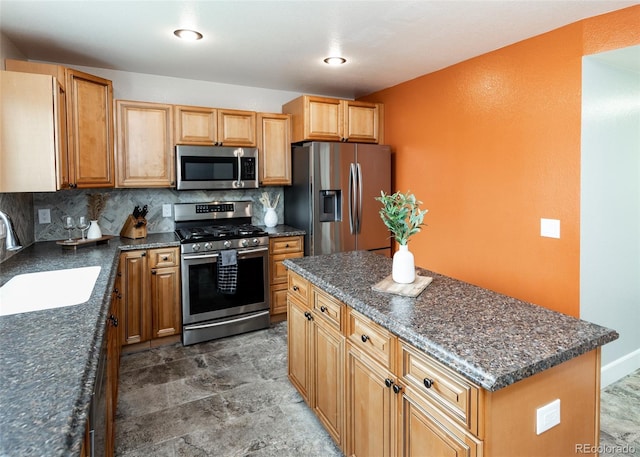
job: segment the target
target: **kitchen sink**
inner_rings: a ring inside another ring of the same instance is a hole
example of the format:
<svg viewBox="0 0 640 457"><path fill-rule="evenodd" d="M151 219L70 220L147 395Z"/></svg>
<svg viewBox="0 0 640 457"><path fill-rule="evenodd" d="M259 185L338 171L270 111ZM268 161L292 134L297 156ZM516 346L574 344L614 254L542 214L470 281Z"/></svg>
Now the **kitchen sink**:
<svg viewBox="0 0 640 457"><path fill-rule="evenodd" d="M23 274L15 276L0 288L0 316L16 314L76 305L86 302L90 297L101 269L100 265L78 268L47 271Z"/></svg>

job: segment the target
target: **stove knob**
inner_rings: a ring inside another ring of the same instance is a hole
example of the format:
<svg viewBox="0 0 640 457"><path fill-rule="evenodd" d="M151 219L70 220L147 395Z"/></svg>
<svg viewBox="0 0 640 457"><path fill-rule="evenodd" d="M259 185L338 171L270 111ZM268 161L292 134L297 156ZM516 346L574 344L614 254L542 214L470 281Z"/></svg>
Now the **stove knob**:
<svg viewBox="0 0 640 457"><path fill-rule="evenodd" d="M212 247L211 243L207 242L206 244L205 242L204 249L208 251L212 249Z"/></svg>
<svg viewBox="0 0 640 457"><path fill-rule="evenodd" d="M246 247L250 244L249 243L247 239L242 239L241 241L241 245L244 247Z"/></svg>
<svg viewBox="0 0 640 457"><path fill-rule="evenodd" d="M225 248L230 248L231 246L231 241L227 240L223 242L223 244Z"/></svg>
<svg viewBox="0 0 640 457"><path fill-rule="evenodd" d="M252 238L252 243L255 247L256 246L260 244L260 240L258 238L254 238L253 240Z"/></svg>
<svg viewBox="0 0 640 457"><path fill-rule="evenodd" d="M201 247L200 244L197 243L192 245L192 250L193 252L197 252L200 251Z"/></svg>

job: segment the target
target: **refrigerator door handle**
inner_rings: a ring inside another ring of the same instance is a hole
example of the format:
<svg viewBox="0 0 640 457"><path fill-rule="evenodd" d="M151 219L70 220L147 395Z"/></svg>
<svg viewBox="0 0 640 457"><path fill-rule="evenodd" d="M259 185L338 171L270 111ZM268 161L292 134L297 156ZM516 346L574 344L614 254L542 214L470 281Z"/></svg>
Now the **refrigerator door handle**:
<svg viewBox="0 0 640 457"><path fill-rule="evenodd" d="M355 235L356 226L356 222L354 212L356 209L355 199L356 183L356 176L357 170L354 163L350 163L349 188L349 192L348 196L349 204L349 217L350 233Z"/></svg>
<svg viewBox="0 0 640 457"><path fill-rule="evenodd" d="M362 170L360 164L361 163L357 163L356 175L358 194L357 199L358 205L357 203L356 222L356 233L359 234L361 230L362 212L363 187L362 178L363 180Z"/></svg>

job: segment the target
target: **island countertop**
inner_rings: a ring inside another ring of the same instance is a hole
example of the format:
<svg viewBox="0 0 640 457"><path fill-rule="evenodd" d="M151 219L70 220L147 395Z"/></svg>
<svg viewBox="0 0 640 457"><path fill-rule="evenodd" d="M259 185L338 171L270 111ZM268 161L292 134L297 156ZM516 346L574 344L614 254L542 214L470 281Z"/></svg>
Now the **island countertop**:
<svg viewBox="0 0 640 457"><path fill-rule="evenodd" d="M411 298L372 290L372 286L391 274L392 259L365 251L353 251L342 253L284 260L285 266L370 319L488 391L495 391L595 349L618 338L616 331L420 268L415 269L418 275L432 277L433 281L417 298Z"/></svg>

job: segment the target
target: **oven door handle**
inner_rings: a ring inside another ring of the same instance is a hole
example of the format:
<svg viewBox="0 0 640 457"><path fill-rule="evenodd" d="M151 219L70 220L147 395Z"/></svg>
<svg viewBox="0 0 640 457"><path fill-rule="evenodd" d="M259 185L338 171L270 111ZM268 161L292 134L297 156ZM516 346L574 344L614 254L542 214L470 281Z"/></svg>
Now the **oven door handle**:
<svg viewBox="0 0 640 457"><path fill-rule="evenodd" d="M207 328L223 325L226 325L232 323L240 322L251 319L268 314L269 314L269 310L255 313L245 316L238 318L212 323L201 324L197 325L189 325L184 327L185 330L191 330Z"/></svg>
<svg viewBox="0 0 640 457"><path fill-rule="evenodd" d="M247 249L239 250L238 252L238 256L243 256L241 255L245 254L260 252L264 252L268 251L268 248L264 247L265 248Z"/></svg>
<svg viewBox="0 0 640 457"><path fill-rule="evenodd" d="M208 258L218 257L220 255L216 253L208 253L210 254L190 255L184 255L183 258L185 260L197 259Z"/></svg>

